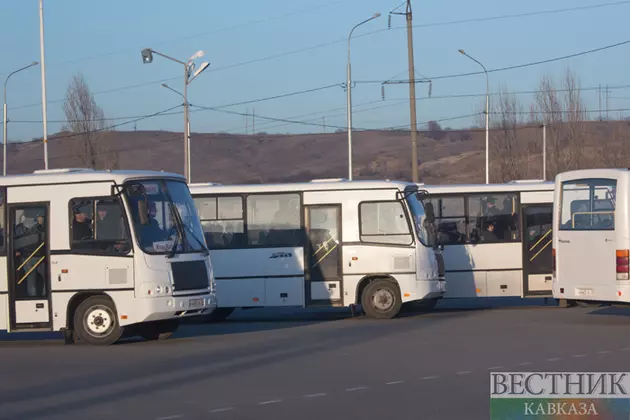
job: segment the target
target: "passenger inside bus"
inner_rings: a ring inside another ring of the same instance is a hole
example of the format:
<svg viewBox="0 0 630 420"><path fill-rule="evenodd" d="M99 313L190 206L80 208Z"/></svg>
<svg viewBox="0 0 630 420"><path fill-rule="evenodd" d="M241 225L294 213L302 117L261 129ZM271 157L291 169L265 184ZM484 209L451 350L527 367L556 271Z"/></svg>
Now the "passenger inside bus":
<svg viewBox="0 0 630 420"><path fill-rule="evenodd" d="M91 221L88 216L83 207L84 206L76 206L73 210L74 217L72 224L72 233L73 241L81 241L86 240L93 239L93 234L91 225Z"/></svg>
<svg viewBox="0 0 630 420"><path fill-rule="evenodd" d="M36 210L35 214L27 214L23 211L16 212L16 223L13 234L14 238L14 253L16 271L17 295L22 296L34 297L46 295L44 263L45 255L45 250L43 247L46 233L44 215L41 210ZM21 288L19 286L22 284L26 285Z"/></svg>

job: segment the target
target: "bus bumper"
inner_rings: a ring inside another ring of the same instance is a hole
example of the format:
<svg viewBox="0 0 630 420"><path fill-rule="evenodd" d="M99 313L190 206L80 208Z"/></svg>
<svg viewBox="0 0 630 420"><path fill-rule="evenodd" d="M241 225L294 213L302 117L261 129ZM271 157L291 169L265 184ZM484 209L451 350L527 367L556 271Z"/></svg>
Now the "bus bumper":
<svg viewBox="0 0 630 420"><path fill-rule="evenodd" d="M143 299L143 303L146 316L140 322L156 321L174 318L183 318L197 316L210 313L217 307L216 297L214 293L208 293L206 294L182 297L171 296L165 297Z"/></svg>
<svg viewBox="0 0 630 420"><path fill-rule="evenodd" d="M446 291L446 281L443 279L436 279L426 281L428 280L417 281L417 295L419 299L433 299L442 297Z"/></svg>

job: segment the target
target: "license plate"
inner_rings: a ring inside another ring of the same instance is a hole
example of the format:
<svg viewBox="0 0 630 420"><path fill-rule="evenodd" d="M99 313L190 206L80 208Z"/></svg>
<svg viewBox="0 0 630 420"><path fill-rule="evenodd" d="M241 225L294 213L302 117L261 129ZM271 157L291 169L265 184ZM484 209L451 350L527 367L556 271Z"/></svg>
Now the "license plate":
<svg viewBox="0 0 630 420"><path fill-rule="evenodd" d="M192 299L190 300L189 301L189 306L190 308L194 308L203 306L204 299Z"/></svg>

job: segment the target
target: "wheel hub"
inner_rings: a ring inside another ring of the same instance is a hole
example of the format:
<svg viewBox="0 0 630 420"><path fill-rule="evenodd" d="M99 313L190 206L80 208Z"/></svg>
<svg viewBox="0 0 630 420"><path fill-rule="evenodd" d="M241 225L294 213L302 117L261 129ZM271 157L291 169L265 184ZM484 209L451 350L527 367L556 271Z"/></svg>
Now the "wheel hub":
<svg viewBox="0 0 630 420"><path fill-rule="evenodd" d="M394 302L394 297L390 290L384 289L380 289L375 292L373 299L374 308L378 310L383 312L389 310L393 306Z"/></svg>
<svg viewBox="0 0 630 420"><path fill-rule="evenodd" d="M105 308L99 307L95 307L87 312L85 319L85 324L87 332L94 337L102 336L108 334L113 327L113 318L111 313Z"/></svg>

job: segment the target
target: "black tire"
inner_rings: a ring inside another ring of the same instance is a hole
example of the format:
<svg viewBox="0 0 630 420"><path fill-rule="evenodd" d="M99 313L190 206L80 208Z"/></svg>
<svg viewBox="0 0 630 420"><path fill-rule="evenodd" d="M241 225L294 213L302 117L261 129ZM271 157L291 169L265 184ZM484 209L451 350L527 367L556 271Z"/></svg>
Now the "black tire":
<svg viewBox="0 0 630 420"><path fill-rule="evenodd" d="M408 312L428 312L434 309L440 299L434 298L432 299L427 299L403 303L402 310Z"/></svg>
<svg viewBox="0 0 630 420"><path fill-rule="evenodd" d="M117 313L114 304L108 297L102 296L92 296L80 303L75 312L74 317L74 327L78 340L93 345L110 345L114 343L122 336L123 328L119 325Z"/></svg>
<svg viewBox="0 0 630 420"><path fill-rule="evenodd" d="M575 301L571 300L563 299L559 299L558 302L558 306L561 308L568 308L575 307L576 305Z"/></svg>
<svg viewBox="0 0 630 420"><path fill-rule="evenodd" d="M233 313L236 308L215 308L213 312L203 318L205 322L220 322L224 321Z"/></svg>
<svg viewBox="0 0 630 420"><path fill-rule="evenodd" d="M174 319L165 320L141 324L136 327L139 335L146 340L150 341L161 340L165 340L171 337L179 327L179 320Z"/></svg>
<svg viewBox="0 0 630 420"><path fill-rule="evenodd" d="M402 303L398 286L393 281L382 279L370 282L363 291L361 298L361 303L363 310L368 317L379 319L392 319L398 315L402 307Z"/></svg>

